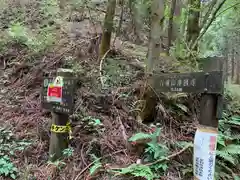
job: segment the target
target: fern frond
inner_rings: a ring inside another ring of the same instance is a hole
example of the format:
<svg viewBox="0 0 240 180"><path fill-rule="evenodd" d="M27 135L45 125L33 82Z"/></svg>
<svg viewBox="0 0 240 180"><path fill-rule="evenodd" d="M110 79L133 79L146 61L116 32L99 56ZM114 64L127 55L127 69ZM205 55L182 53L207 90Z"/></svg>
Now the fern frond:
<svg viewBox="0 0 240 180"><path fill-rule="evenodd" d="M231 121L238 122L240 123L240 116L233 116L232 118L231 116Z"/></svg>
<svg viewBox="0 0 240 180"><path fill-rule="evenodd" d="M120 169L120 174L130 174L136 177L143 177L149 180L153 180L154 179L154 175L149 166L144 165L140 164L133 164L125 168Z"/></svg>
<svg viewBox="0 0 240 180"><path fill-rule="evenodd" d="M143 133L138 133L134 135L130 138L129 139L130 142L139 141L137 140L151 139L152 137L152 135L151 134Z"/></svg>
<svg viewBox="0 0 240 180"><path fill-rule="evenodd" d="M240 134L236 133L232 133L232 137L231 135L232 139L233 140L240 140Z"/></svg>
<svg viewBox="0 0 240 180"><path fill-rule="evenodd" d="M234 165L236 164L235 159L233 156L224 151L216 151L216 155L221 158L225 161L229 162Z"/></svg>
<svg viewBox="0 0 240 180"><path fill-rule="evenodd" d="M240 122L238 121L228 121L228 124L240 126Z"/></svg>
<svg viewBox="0 0 240 180"><path fill-rule="evenodd" d="M233 179L233 174L232 170L228 167L227 166L224 162L218 161L217 160L216 169L216 175L217 175L222 178L218 178L221 179Z"/></svg>
<svg viewBox="0 0 240 180"><path fill-rule="evenodd" d="M178 93L174 94L176 93L172 94L173 93L169 94L168 93L168 98L172 100L176 100L180 98L187 98L188 97L187 93Z"/></svg>
<svg viewBox="0 0 240 180"><path fill-rule="evenodd" d="M231 155L240 155L240 145L232 144L231 144L227 146L222 149L221 151L225 151L227 153Z"/></svg>
<svg viewBox="0 0 240 180"><path fill-rule="evenodd" d="M189 111L188 107L183 104L177 103L179 104L175 104L176 107L180 109L184 112L187 113Z"/></svg>
<svg viewBox="0 0 240 180"><path fill-rule="evenodd" d="M101 166L102 168L102 164L99 162L95 163L90 169L90 175L93 175Z"/></svg>

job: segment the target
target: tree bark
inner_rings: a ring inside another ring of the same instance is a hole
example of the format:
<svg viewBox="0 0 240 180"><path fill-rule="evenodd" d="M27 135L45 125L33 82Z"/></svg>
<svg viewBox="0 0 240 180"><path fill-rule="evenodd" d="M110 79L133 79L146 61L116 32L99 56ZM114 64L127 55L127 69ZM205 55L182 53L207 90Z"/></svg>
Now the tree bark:
<svg viewBox="0 0 240 180"><path fill-rule="evenodd" d="M240 84L240 61L238 57L236 64L237 62L237 70L236 73L237 71L236 76L236 84Z"/></svg>
<svg viewBox="0 0 240 180"><path fill-rule="evenodd" d="M225 43L224 54L225 59L224 62L224 79L226 83L228 83L229 71L229 62L228 58L229 52L229 42L227 38L228 37L223 38L225 39Z"/></svg>
<svg viewBox="0 0 240 180"><path fill-rule="evenodd" d="M171 54L170 53L170 49L173 37L173 21L176 5L176 0L172 0L171 6L171 10L169 19L168 30L168 40L167 51L167 55Z"/></svg>
<svg viewBox="0 0 240 180"><path fill-rule="evenodd" d="M140 99L141 97L143 103L141 108L142 110L137 118L141 121L151 121L154 119L155 113L155 108L157 104L157 96L149 85L150 83L151 85L151 80L149 75L153 72L154 63L158 61L159 61L159 57L161 50L161 39L160 37L162 32L162 28L161 25L164 18L164 5L163 1L155 0L152 1L151 12L151 27L149 41L146 66L145 72L146 74L146 80L145 87L143 87L143 89Z"/></svg>
<svg viewBox="0 0 240 180"><path fill-rule="evenodd" d="M234 68L235 64L234 66L235 62L234 64L235 58L235 51L233 47L231 54L231 80L233 83L234 79L235 70Z"/></svg>
<svg viewBox="0 0 240 180"><path fill-rule="evenodd" d="M200 0L188 0L189 10L188 16L187 33L187 41L189 45L193 43L196 40L200 33L200 29L199 25L200 19L200 7L201 3ZM198 47L196 45L193 50L197 51L198 49Z"/></svg>
<svg viewBox="0 0 240 180"><path fill-rule="evenodd" d="M153 0L152 4L151 13L151 27L149 41L147 58L146 67L146 72L147 74L152 73L154 64L155 61L156 63L159 59L159 55L161 50L161 35L162 29L161 25L164 17L164 3L162 3L162 1L157 0Z"/></svg>
<svg viewBox="0 0 240 180"><path fill-rule="evenodd" d="M130 1L130 5L132 20L134 34L136 39L135 38L135 43L137 44L141 43L140 33L141 27L141 19L138 9L136 8L134 3Z"/></svg>
<svg viewBox="0 0 240 180"><path fill-rule="evenodd" d="M107 11L105 15L104 25L103 29L103 33L100 45L100 51L99 58L101 59L109 49L110 48L111 36L113 29L113 21L115 13L116 4L116 0L108 0L107 9Z"/></svg>

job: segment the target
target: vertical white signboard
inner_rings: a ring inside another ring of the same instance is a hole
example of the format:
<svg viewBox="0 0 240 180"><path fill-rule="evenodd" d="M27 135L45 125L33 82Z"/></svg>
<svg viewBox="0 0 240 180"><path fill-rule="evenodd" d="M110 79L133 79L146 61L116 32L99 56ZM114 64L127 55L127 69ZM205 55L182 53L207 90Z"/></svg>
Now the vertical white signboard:
<svg viewBox="0 0 240 180"><path fill-rule="evenodd" d="M196 132L194 140L194 164L193 162L194 168L194 180L214 180L215 164L216 155L217 137L217 129L206 127L199 127Z"/></svg>

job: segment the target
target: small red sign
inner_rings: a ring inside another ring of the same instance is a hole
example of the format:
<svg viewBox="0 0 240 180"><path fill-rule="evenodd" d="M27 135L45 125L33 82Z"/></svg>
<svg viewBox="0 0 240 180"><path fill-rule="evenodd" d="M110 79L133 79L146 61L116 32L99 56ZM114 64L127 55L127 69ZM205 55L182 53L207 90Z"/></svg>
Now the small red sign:
<svg viewBox="0 0 240 180"><path fill-rule="evenodd" d="M52 86L53 87L49 86L48 88L48 92L47 96L51 97L62 98L62 87L60 86L54 86L56 87Z"/></svg>

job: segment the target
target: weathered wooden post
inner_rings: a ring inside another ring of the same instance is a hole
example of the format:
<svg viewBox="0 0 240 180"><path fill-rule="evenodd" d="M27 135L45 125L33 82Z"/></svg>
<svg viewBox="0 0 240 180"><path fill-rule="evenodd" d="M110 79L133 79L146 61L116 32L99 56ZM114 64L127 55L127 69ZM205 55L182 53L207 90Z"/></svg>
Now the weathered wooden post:
<svg viewBox="0 0 240 180"><path fill-rule="evenodd" d="M209 92L207 88L206 88L204 93L202 94L200 108L200 112L199 125L196 132L194 140L194 179L203 180L207 179L212 180L214 179L215 166L216 152L217 143L218 125L218 120L222 118L222 102L223 96L222 98L224 88L223 67L223 58L213 57L205 59L208 60L204 64L203 69L205 72L206 82L207 86L218 88L221 91L213 93ZM218 70L219 74L215 79L209 80L209 72Z"/></svg>
<svg viewBox="0 0 240 180"><path fill-rule="evenodd" d="M218 121L221 117L222 107L222 96L224 88L223 79L224 81L223 75L221 58L211 58L205 63L204 68L205 72L178 73L160 74L153 74L153 87L156 92L175 92L198 93L202 93L201 102L200 117L199 121L199 125L196 132L194 142L194 156L193 160L194 168L194 179L201 180L214 180L214 174L216 151L217 139L218 125Z"/></svg>
<svg viewBox="0 0 240 180"><path fill-rule="evenodd" d="M44 84L42 94L42 103L43 107L52 111L51 133L49 151L50 161L54 161L58 159L62 156L62 151L68 147L69 137L70 137L71 129L69 120L69 116L73 111L74 92L75 82L73 75L73 71L70 69L58 69L57 73L57 77L54 79L50 79L48 78L44 79Z"/></svg>

